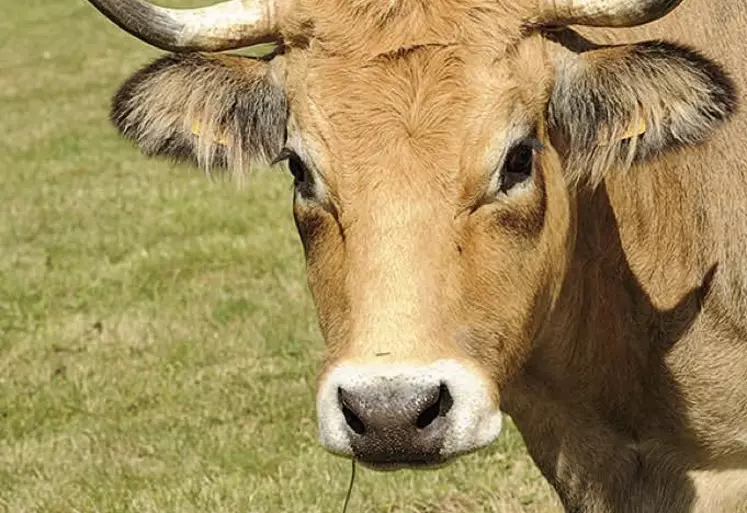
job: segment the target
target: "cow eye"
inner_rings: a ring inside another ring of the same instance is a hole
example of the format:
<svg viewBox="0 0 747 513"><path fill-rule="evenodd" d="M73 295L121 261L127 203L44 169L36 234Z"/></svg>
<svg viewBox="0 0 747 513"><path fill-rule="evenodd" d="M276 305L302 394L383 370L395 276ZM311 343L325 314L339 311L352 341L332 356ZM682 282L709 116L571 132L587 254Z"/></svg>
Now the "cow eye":
<svg viewBox="0 0 747 513"><path fill-rule="evenodd" d="M288 167L290 171L293 176L296 183L301 184L305 183L308 179L308 169L299 156L292 152L288 159Z"/></svg>
<svg viewBox="0 0 747 513"><path fill-rule="evenodd" d="M288 167L296 182L301 183L306 182L308 177L308 170L299 156L292 150L286 147L281 150L280 152L271 163L272 166L283 161L288 161Z"/></svg>
<svg viewBox="0 0 747 513"><path fill-rule="evenodd" d="M516 145L511 149L506 157L503 168L501 173L500 192L506 192L518 184L525 182L531 175L533 170L536 145L529 141L525 141Z"/></svg>
<svg viewBox="0 0 747 513"><path fill-rule="evenodd" d="M313 186L312 175L303 160L292 150L287 148L283 148L277 157L273 160L272 164L276 164L284 160L287 161L288 168L294 179L294 186L297 192L302 196L307 198L313 196Z"/></svg>

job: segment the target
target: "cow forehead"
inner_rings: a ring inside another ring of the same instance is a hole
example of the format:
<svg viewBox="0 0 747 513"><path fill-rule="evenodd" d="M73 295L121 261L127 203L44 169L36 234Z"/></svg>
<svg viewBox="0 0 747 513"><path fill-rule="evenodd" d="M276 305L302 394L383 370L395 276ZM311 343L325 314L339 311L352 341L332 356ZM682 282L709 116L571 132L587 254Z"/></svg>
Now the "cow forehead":
<svg viewBox="0 0 747 513"><path fill-rule="evenodd" d="M302 33L306 27L313 26L312 37L317 41L319 46L327 50L365 58L416 46L440 44L504 45L520 36L524 24L534 11L535 0L514 0L507 2L492 0L441 0L437 1L409 0L301 0L296 13L298 19L295 24Z"/></svg>
<svg viewBox="0 0 747 513"><path fill-rule="evenodd" d="M377 184L386 176L386 182L397 188L402 180L408 183L427 182L457 186L472 174L481 172L492 151L516 124L533 124L542 110L543 80L536 70L526 70L523 61L537 62L517 57L516 52L507 53L461 45L419 47L363 62L342 58L319 57L310 59L304 73L302 90L292 101L292 109L299 138L314 147L317 166L336 189L361 190L369 180Z"/></svg>

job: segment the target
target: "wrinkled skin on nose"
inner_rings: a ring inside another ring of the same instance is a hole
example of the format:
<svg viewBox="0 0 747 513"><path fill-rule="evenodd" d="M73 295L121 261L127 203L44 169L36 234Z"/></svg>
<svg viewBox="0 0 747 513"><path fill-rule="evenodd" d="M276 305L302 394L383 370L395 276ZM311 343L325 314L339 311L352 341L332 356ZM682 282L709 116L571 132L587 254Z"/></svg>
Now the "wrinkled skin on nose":
<svg viewBox="0 0 747 513"><path fill-rule="evenodd" d="M339 61L315 69L315 79L296 95L300 98L289 138L313 157L314 194L295 194L294 213L307 258L308 277L327 348L327 358L318 381L317 406L322 444L334 453L355 458L377 469L436 465L489 444L500 432L500 388L524 362L538 327L553 302L563 274L570 230L570 208L556 153L549 145L536 159L532 173L517 193L499 195L490 186L511 146L527 137L544 137L542 111L544 88L528 89L522 72L537 77L538 69L516 70L509 61L496 65L494 55L456 48L418 50L378 66ZM480 82L471 75L492 65L495 72Z"/></svg>
<svg viewBox="0 0 747 513"><path fill-rule="evenodd" d="M447 425L446 418L453 402L447 385L443 383L437 386L419 386L415 384L380 383L358 390L349 387L338 387L338 398L347 426L354 433L348 434L354 454L364 455L366 460L381 465L395 465L404 461L412 466L437 464L441 462L441 447Z"/></svg>

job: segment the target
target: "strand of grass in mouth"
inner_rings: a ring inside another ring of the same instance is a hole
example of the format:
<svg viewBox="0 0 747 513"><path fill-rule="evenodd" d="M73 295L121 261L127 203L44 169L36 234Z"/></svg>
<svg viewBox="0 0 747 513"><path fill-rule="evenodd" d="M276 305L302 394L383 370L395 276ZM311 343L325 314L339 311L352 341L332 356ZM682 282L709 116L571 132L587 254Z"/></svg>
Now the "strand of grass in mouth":
<svg viewBox="0 0 747 513"><path fill-rule="evenodd" d="M356 473L356 463L354 459L352 459L351 474L349 485L343 506L342 513L347 513L348 507L350 500L355 479Z"/></svg>

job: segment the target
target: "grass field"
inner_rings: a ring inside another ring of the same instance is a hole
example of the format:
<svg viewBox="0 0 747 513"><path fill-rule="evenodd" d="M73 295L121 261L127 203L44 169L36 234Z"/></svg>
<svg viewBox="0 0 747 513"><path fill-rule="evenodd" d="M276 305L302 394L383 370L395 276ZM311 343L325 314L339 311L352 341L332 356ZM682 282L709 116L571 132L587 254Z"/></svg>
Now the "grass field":
<svg viewBox="0 0 747 513"><path fill-rule="evenodd" d="M194 169L146 159L114 133L107 120L108 100L120 81L159 53L119 31L82 0L0 0L0 325L0 510L11 512L339 512L347 485L350 463L325 453L315 440L314 377L323 349L305 279L301 247L292 223L290 181L284 172L255 169L245 189L224 180L210 180ZM558 512L556 499L527 456L518 433L511 426L494 446L440 471L380 474L360 470L350 512Z"/></svg>

